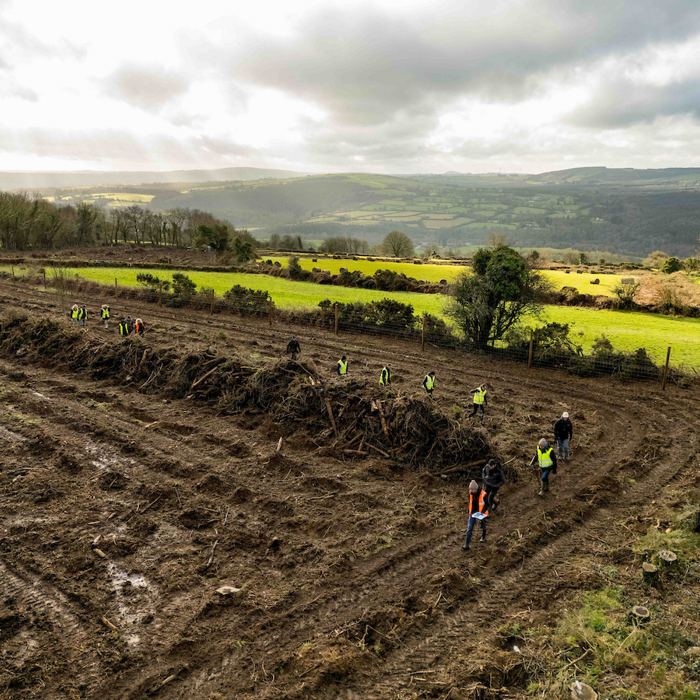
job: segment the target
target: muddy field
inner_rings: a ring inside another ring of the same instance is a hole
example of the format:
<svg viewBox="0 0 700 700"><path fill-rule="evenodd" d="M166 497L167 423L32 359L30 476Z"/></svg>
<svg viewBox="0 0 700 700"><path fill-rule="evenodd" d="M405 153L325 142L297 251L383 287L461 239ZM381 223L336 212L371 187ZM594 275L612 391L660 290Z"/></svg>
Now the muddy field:
<svg viewBox="0 0 700 700"><path fill-rule="evenodd" d="M648 505L664 484L696 477L698 399L694 391L579 379L429 348L422 355L413 344L354 336L342 338L316 331L300 333L305 372L331 398L340 438L336 436L320 400L317 415L294 420L294 412L235 399L261 368L281 359L293 329L244 318L124 306L125 302L93 298L92 309L108 300L114 317L143 315L149 330L145 337L121 341L93 317L67 355L60 346L41 358L22 345L1 353L0 445L0 698L171 698L238 699L521 698L534 675L526 648L516 653L498 630L515 620L550 625L573 592L591 585L592 572L575 564L601 538L627 537L614 523ZM475 441L471 448L511 460L512 480L501 491L501 507L489 521L488 541L462 553L468 479L458 473L440 476L455 464L451 458L412 460L378 428L377 438L396 458L365 447L366 456L343 452L344 442L368 417L351 424L350 407L362 399L383 399L390 431L398 420L390 407L428 402L419 385L429 369L437 371L436 408ZM241 378L224 397L198 391L208 380L183 392L138 375L148 356L238 357ZM535 472L527 466L537 443L564 409L575 424L571 460L560 468L549 495L540 500ZM21 314L60 322L67 344L74 332L51 294L0 284L0 318ZM71 359L127 342L141 364L112 366L100 372L71 369ZM485 379L492 384L485 424L470 427L461 410L468 406L468 391ZM380 393L378 374L385 361L392 362L395 380L391 396ZM350 359L350 381L333 377L332 368L342 353Z"/></svg>

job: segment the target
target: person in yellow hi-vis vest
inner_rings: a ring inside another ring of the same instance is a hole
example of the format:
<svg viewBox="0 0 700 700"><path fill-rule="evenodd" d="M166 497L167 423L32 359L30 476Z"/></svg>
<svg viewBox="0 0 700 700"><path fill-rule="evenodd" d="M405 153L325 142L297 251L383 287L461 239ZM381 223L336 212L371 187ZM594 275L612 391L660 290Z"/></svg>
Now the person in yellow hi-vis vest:
<svg viewBox="0 0 700 700"><path fill-rule="evenodd" d="M436 379L436 375L435 371L430 371L425 377L423 381L423 385L428 395L432 397Z"/></svg>
<svg viewBox="0 0 700 700"><path fill-rule="evenodd" d="M481 421L483 424L484 416L484 408L487 403L487 399L486 394L489 387L488 383L483 383L469 393L474 394L473 401L473 412L467 417L471 418L476 416L479 410L481 414Z"/></svg>
<svg viewBox="0 0 700 700"><path fill-rule="evenodd" d="M108 305L105 304L101 306L100 316L104 323L105 328L108 328L108 324L110 317L110 309Z"/></svg>
<svg viewBox="0 0 700 700"><path fill-rule="evenodd" d="M343 376L347 375L348 366L348 362L346 357L344 354L341 359L337 363L337 370L338 376Z"/></svg>
<svg viewBox="0 0 700 700"><path fill-rule="evenodd" d="M379 379L380 386L391 386L391 363L387 363L381 371L380 376L380 381Z"/></svg>
<svg viewBox="0 0 700 700"><path fill-rule="evenodd" d="M74 304L72 307L70 317L71 318L74 325L78 325L79 321L78 319L79 313L79 308L77 304Z"/></svg>
<svg viewBox="0 0 700 700"><path fill-rule="evenodd" d="M549 491L549 477L550 473L557 474L557 457L553 449L543 437L538 444L536 453L530 463L531 466L537 461L540 472L540 480L541 486L538 495L542 496Z"/></svg>

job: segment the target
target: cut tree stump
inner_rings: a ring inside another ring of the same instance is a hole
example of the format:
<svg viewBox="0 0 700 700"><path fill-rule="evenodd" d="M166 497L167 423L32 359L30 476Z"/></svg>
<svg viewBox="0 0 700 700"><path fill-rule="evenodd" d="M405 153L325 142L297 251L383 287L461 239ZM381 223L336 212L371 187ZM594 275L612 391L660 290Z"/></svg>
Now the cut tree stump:
<svg viewBox="0 0 700 700"><path fill-rule="evenodd" d="M650 585L655 586L658 584L659 576L658 568L654 565L649 562L644 562L642 565L642 570L643 578L644 582Z"/></svg>
<svg viewBox="0 0 700 700"><path fill-rule="evenodd" d="M647 623L650 619L650 612L646 607L642 606L633 606L629 613L629 617L632 623L638 625Z"/></svg>
<svg viewBox="0 0 700 700"><path fill-rule="evenodd" d="M677 555L669 550L660 550L658 553L659 560L662 568L671 568L675 566L677 562Z"/></svg>

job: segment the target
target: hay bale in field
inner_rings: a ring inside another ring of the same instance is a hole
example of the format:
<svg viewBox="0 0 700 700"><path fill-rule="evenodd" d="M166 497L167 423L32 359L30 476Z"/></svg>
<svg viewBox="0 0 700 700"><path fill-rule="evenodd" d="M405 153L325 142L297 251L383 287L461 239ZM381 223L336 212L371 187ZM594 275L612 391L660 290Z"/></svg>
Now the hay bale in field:
<svg viewBox="0 0 700 700"><path fill-rule="evenodd" d="M319 267L313 267L312 270L312 272L316 273L320 273L321 272L321 268Z"/></svg>
<svg viewBox="0 0 700 700"><path fill-rule="evenodd" d="M346 273L348 272L348 268L346 267L340 267L339 270L340 273Z"/></svg>
<svg viewBox="0 0 700 700"><path fill-rule="evenodd" d="M595 285L599 285L600 283L600 279L598 278L594 278L590 280L590 284Z"/></svg>
<svg viewBox="0 0 700 700"><path fill-rule="evenodd" d="M448 283L446 279L441 279L439 282L440 285L447 285Z"/></svg>

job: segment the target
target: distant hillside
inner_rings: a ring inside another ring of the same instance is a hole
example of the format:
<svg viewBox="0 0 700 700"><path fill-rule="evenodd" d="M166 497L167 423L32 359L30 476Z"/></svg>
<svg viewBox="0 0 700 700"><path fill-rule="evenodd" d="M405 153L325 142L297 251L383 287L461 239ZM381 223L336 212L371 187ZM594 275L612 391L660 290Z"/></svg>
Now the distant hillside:
<svg viewBox="0 0 700 700"><path fill-rule="evenodd" d="M182 207L207 211L263 238L274 232L301 235L309 239L321 239L333 235L347 235L375 242L392 230L399 229L426 246L457 247L484 243L492 232L505 233L514 244L525 247L577 248L643 256L659 248L671 255L686 257L696 253L700 231L700 169L637 170L598 168L578 168L537 175L507 174L463 174L392 176L353 173L250 180L239 179L245 174L260 176L275 171L232 169L197 173L201 177L237 175L238 181L164 182L142 185L70 187L43 190L43 194L60 207L85 201L108 209L136 205L162 212ZM190 172L169 173L173 177L191 177Z"/></svg>
<svg viewBox="0 0 700 700"><path fill-rule="evenodd" d="M101 171L59 172L0 172L0 190L25 190L48 189L70 187L123 186L159 183L198 183L240 180L247 181L273 178L278 179L297 177L305 174L299 172L269 169L233 167L213 170L198 170L115 172Z"/></svg>
<svg viewBox="0 0 700 700"><path fill-rule="evenodd" d="M544 173L537 175L529 176L528 180L551 184L586 186L598 186L602 185L623 186L691 187L696 188L700 187L700 168L680 168L646 169L594 167L584 167Z"/></svg>

